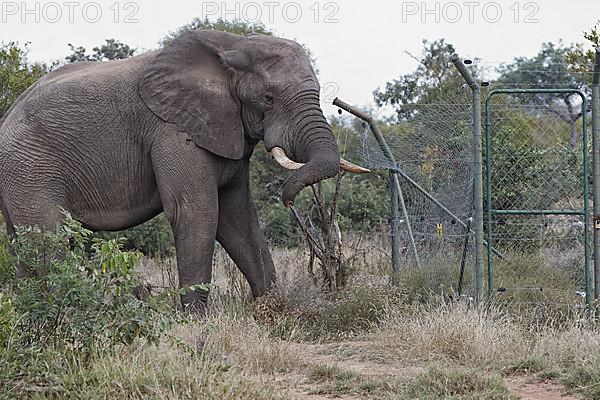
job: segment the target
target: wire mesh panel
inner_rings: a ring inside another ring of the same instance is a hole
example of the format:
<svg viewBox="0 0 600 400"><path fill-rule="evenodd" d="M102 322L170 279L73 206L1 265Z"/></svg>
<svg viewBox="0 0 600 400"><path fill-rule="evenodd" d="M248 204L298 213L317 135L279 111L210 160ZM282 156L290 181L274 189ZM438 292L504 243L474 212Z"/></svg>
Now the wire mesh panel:
<svg viewBox="0 0 600 400"><path fill-rule="evenodd" d="M585 96L576 90L562 89L535 90L502 89L493 91L488 95L486 111L486 145L488 269L490 293L497 299L530 304L581 304L589 300L588 259L588 231L587 222L588 208L587 177L588 149L585 115L586 105ZM561 99L565 96L574 96L576 110L563 108ZM493 249L500 253L501 257L491 255ZM579 114L578 118L570 117Z"/></svg>
<svg viewBox="0 0 600 400"><path fill-rule="evenodd" d="M406 118L389 132L383 132L385 139L397 163L393 164L385 155L376 139L366 129L363 135L361 150L362 163L372 169L383 168L399 172L399 179L407 213L398 212L403 268L410 268L414 266L415 257L406 228L410 223L422 269L430 269L437 276L436 285L452 290L458 290L461 266L465 267L463 279L463 292L469 292L473 282L473 270L474 248L470 225L473 212L473 182L472 117L472 101L470 89L462 87L442 96L432 103L411 106Z"/></svg>

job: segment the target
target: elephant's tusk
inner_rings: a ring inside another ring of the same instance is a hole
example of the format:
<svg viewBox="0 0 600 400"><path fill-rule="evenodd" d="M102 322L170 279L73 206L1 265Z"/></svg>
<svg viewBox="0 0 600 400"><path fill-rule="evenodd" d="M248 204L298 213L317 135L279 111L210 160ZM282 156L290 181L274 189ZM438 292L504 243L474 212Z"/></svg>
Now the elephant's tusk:
<svg viewBox="0 0 600 400"><path fill-rule="evenodd" d="M345 171L358 174L361 173L369 173L372 172L368 169L354 164L342 158L340 158L340 168Z"/></svg>
<svg viewBox="0 0 600 400"><path fill-rule="evenodd" d="M299 169L305 165L302 163L298 163L288 158L283 149L279 147L274 147L271 151L276 162L282 167L286 169L293 170Z"/></svg>
<svg viewBox="0 0 600 400"><path fill-rule="evenodd" d="M299 163L292 160L288 158L285 152L282 148L278 147L274 147L271 151L275 160L276 160L279 165L286 169L293 170L299 169L305 165L304 163ZM356 165L342 158L340 160L340 169L353 173L367 173L371 172L370 170Z"/></svg>

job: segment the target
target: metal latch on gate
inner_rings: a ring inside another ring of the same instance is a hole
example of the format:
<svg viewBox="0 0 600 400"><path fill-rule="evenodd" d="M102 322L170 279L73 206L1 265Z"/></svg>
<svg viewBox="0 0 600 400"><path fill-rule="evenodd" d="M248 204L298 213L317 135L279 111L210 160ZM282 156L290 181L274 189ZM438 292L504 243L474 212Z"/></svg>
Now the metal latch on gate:
<svg viewBox="0 0 600 400"><path fill-rule="evenodd" d="M600 229L600 215L594 215L592 219L594 224L594 229Z"/></svg>

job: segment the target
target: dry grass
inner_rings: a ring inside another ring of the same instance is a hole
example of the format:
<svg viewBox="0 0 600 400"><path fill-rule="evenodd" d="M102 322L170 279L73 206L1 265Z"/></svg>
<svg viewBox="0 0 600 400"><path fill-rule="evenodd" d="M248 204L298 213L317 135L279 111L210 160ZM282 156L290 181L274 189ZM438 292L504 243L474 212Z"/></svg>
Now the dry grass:
<svg viewBox="0 0 600 400"><path fill-rule="evenodd" d="M87 399L145 399L149 398L162 399L256 399L272 400L288 398L280 388L266 382L261 383L247 378L240 370L231 368L228 364L207 357L184 348L165 346L157 347L140 345L133 348L125 349L98 357L89 366L81 367L76 361L71 364L63 377L61 390L56 394L60 398L80 398L83 393ZM48 392L38 397L47 399Z"/></svg>
<svg viewBox="0 0 600 400"><path fill-rule="evenodd" d="M223 363L241 370L249 374L270 374L290 372L298 366L300 358L291 342L270 336L268 328L259 325L255 319L250 316L228 313L220 313L215 310L205 319L198 321L194 321L176 328L175 335L202 352L204 356L216 363Z"/></svg>
<svg viewBox="0 0 600 400"><path fill-rule="evenodd" d="M99 356L91 366L82 367L75 359L61 378L61 398L75 398L83 392L87 398L228 399L278 399L310 394L315 398L426 399L515 399L502 380L505 375L526 373L563 383L585 398L600 398L600 328L595 324L582 322L577 314L564 314L542 323L528 315L513 312L517 309L500 305L484 307L472 305L466 297L457 302L449 298L450 290L423 290L423 286L443 282L445 275L435 276L436 267L399 276L402 289L394 285L378 260L365 260L364 269L358 269L347 288L334 295L326 295L306 271L306 255L299 251L278 250L273 253L279 271L277 291L257 301L251 302L247 282L220 248L215 255L215 287L211 294L210 312L204 317L193 316L172 330L176 345L165 343L158 347L141 344ZM173 260L146 260L142 269L145 279L158 288L176 284ZM42 398L46 395L33 392L32 397ZM445 271L452 277L453 266ZM416 295L420 284L423 295Z"/></svg>
<svg viewBox="0 0 600 400"><path fill-rule="evenodd" d="M419 363L440 362L447 364L458 363L465 366L501 369L508 366L528 349L528 344L518 324L509 316L499 309L474 306L465 302L453 303L440 301L424 304L418 304L407 310L390 310L384 324L374 336L379 343L381 351L392 356Z"/></svg>
<svg viewBox="0 0 600 400"><path fill-rule="evenodd" d="M600 354L600 331L595 327L585 327L571 326L565 330L553 329L549 329L543 332L538 332L535 337L531 352L533 356L541 359L545 359L549 365L560 365L566 369L585 364L589 360Z"/></svg>
<svg viewBox="0 0 600 400"><path fill-rule="evenodd" d="M499 374L475 369L437 368L431 368L408 384L404 392L404 398L409 399L449 399L506 400L515 400L519 398L511 393L508 389L502 378Z"/></svg>

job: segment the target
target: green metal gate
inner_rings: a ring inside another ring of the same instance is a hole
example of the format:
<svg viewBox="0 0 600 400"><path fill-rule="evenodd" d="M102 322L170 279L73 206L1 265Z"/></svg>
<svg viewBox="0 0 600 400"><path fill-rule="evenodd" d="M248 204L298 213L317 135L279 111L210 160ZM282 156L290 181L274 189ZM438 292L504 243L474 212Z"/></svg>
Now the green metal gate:
<svg viewBox="0 0 600 400"><path fill-rule="evenodd" d="M490 299L502 296L512 301L529 303L590 304L590 249L588 168L587 101L584 93L575 89L498 89L490 92L486 98L485 164L488 291ZM578 121L567 123L556 109L556 104L544 96L579 96L582 115ZM498 250L503 256L494 255L493 250Z"/></svg>

